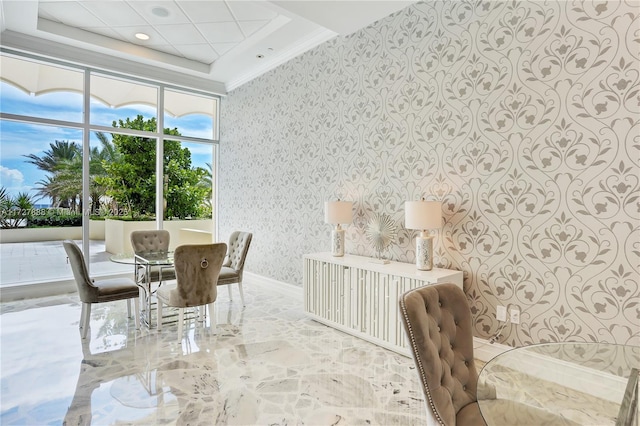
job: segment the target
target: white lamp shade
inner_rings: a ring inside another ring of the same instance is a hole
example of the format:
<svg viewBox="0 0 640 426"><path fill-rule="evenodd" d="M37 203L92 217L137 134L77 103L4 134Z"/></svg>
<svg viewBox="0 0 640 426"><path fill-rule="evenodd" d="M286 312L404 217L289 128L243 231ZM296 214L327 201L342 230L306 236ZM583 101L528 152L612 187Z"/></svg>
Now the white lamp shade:
<svg viewBox="0 0 640 426"><path fill-rule="evenodd" d="M409 201L405 202L405 227L408 229L420 230L435 229L441 228L442 224L442 203L439 201Z"/></svg>
<svg viewBox="0 0 640 426"><path fill-rule="evenodd" d="M349 201L326 201L325 204L325 222L329 224L348 224L352 222L353 218L352 207L353 209L353 203Z"/></svg>

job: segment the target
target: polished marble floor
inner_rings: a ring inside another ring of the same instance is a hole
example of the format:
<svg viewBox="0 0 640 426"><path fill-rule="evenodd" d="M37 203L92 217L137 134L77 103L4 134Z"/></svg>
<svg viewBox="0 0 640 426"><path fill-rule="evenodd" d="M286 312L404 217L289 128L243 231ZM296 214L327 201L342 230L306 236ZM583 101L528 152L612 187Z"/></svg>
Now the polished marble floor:
<svg viewBox="0 0 640 426"><path fill-rule="evenodd" d="M300 297L273 291L268 285L246 281L245 286L246 307L241 307L238 296L231 301L225 288L219 292L216 311L217 327L190 321L183 337L178 339L176 324L166 325L162 330L136 331L131 320L126 319L126 302L114 302L97 305L92 309L90 337L83 342L78 331L80 305L76 294L4 303L0 306L1 403L0 420L1 425L108 425L115 424L174 425L251 424L268 425L408 425L425 423L423 399L412 360L310 320L304 316Z"/></svg>

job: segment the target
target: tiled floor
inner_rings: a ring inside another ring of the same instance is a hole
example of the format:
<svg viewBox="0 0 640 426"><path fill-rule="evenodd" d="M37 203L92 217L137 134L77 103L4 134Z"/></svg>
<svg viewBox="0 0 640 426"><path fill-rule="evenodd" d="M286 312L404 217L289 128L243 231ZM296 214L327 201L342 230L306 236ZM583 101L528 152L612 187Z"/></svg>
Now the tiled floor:
<svg viewBox="0 0 640 426"><path fill-rule="evenodd" d="M422 395L412 360L310 320L303 313L301 300L294 296L275 292L265 285L246 281L245 285L246 307L242 308L237 300L230 301L226 289L219 292L216 315L218 324L215 330L191 321L182 339L178 339L176 324L168 325L161 331L136 331L131 320L126 320L126 302L111 302L93 307L90 338L82 343L78 329L80 305L75 295L60 296L11 302L0 305L1 404L0 421L1 425L90 424L102 425L115 424L217 424L408 425L425 423Z"/></svg>

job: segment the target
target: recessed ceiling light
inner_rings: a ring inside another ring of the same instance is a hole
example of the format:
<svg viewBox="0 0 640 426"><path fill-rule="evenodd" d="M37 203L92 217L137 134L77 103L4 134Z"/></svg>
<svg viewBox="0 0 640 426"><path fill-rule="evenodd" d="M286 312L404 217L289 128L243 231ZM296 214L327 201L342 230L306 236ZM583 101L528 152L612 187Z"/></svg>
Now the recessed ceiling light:
<svg viewBox="0 0 640 426"><path fill-rule="evenodd" d="M164 18L168 17L170 13L169 12L166 8L158 6L159 7L154 7L151 11L154 15L160 17Z"/></svg>
<svg viewBox="0 0 640 426"><path fill-rule="evenodd" d="M135 34L135 36L137 39L145 41L150 39L150 36L144 33L139 32Z"/></svg>
<svg viewBox="0 0 640 426"><path fill-rule="evenodd" d="M263 59L264 57L265 56L261 54L257 54L256 57L258 59Z"/></svg>

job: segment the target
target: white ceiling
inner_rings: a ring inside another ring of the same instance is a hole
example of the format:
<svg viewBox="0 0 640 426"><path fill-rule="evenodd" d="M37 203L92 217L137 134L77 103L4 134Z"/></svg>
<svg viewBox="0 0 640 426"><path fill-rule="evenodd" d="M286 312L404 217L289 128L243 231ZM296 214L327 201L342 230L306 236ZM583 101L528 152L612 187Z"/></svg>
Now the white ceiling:
<svg viewBox="0 0 640 426"><path fill-rule="evenodd" d="M23 50L102 68L134 74L220 93L231 90L286 61L338 35L347 35L411 4L416 0L359 0L347 1L319 0L274 1L220 0L90 0L86 1L58 0L0 0L0 44L6 48ZM149 41L138 40L135 36L138 31L150 35Z"/></svg>

